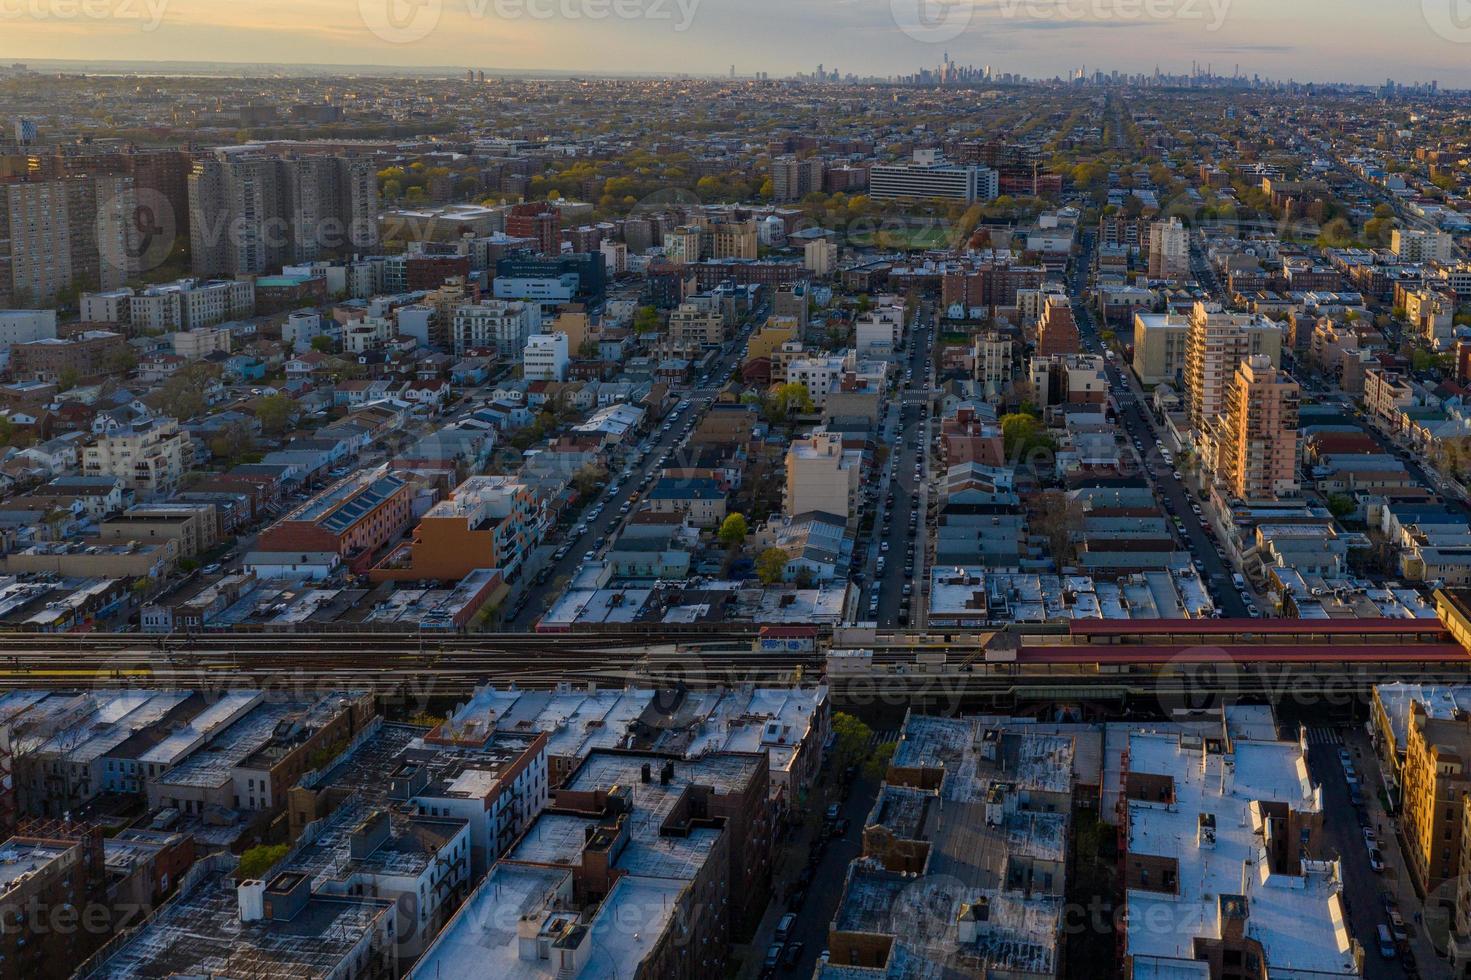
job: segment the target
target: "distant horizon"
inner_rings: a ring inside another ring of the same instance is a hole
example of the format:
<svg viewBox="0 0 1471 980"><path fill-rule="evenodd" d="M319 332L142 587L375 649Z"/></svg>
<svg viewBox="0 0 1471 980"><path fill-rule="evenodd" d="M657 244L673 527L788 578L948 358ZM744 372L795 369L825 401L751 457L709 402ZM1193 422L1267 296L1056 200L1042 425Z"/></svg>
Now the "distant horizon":
<svg viewBox="0 0 1471 980"><path fill-rule="evenodd" d="M726 78L733 63L738 77L810 75L817 66L865 78L892 78L939 65L947 54L954 62L1042 80L1068 76L1081 68L1128 74L1189 74L1191 63L1212 64L1217 75L1324 84L1438 83L1446 89L1471 89L1471 23L1457 13L1466 0L1409 0L1408 4L1384 4L1375 0L1023 0L257 0L249 6L206 0L16 0L0 6L0 22L6 26L5 60L54 65L152 65L275 66L281 69L455 74L469 67L499 75Z"/></svg>
<svg viewBox="0 0 1471 980"><path fill-rule="evenodd" d="M377 73L386 76L440 77L461 80L469 69L495 78L558 79L667 80L688 79L718 81L731 79L728 73L622 71L607 69L527 68L462 64L441 65L358 62L151 59L141 58L38 58L0 53L0 68L19 63L34 71L43 68L66 69L90 74L197 75L204 77L264 77L293 69L316 75ZM1471 93L1471 78L1461 87L1433 78L1358 79L1278 76L1241 69L1234 75L1201 61L1201 74L1220 79L1259 77L1264 83L1353 87L1371 89L1391 80L1400 85L1426 85L1436 81L1442 91ZM1011 75L1036 82L1066 79L1066 75L992 66L998 76ZM1087 68L1090 79L1095 69L1107 75L1151 76L1155 73L1096 65ZM931 65L916 65L912 72L856 76L861 79L881 82L904 77ZM1190 66L1177 67L1160 64L1159 71L1165 77L1189 77ZM766 72L770 81L792 80L812 73L798 70L782 73ZM747 81L757 78L757 72L737 73L734 80Z"/></svg>

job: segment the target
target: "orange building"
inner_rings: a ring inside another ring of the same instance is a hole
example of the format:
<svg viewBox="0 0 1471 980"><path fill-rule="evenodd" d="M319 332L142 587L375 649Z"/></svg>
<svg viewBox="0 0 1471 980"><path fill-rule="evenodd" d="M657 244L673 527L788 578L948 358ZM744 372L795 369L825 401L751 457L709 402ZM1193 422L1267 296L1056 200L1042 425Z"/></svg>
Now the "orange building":
<svg viewBox="0 0 1471 980"><path fill-rule="evenodd" d="M452 494L425 513L414 530L411 540L390 554L369 575L375 581L404 580L458 581L476 569L499 569L507 579L520 567L540 536L541 525L536 499L528 485L503 476L477 476L467 479Z"/></svg>

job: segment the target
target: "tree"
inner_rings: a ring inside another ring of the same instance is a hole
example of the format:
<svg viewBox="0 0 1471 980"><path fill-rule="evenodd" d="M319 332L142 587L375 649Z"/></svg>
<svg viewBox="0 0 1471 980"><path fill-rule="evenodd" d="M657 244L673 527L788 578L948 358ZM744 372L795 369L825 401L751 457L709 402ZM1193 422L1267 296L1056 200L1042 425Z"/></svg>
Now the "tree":
<svg viewBox="0 0 1471 980"><path fill-rule="evenodd" d="M323 353L331 353L333 350L333 342L330 337L322 334L311 339L310 344L312 351Z"/></svg>
<svg viewBox="0 0 1471 980"><path fill-rule="evenodd" d="M164 382L159 392L160 406L164 413L182 421L193 418L203 412L207 404L204 393L205 384L212 380L217 369L201 364L194 364L179 370Z"/></svg>
<svg viewBox="0 0 1471 980"><path fill-rule="evenodd" d="M759 579L766 585L773 585L782 581L788 560L788 554L779 548L772 547L765 550L757 558L755 567Z"/></svg>
<svg viewBox="0 0 1471 980"><path fill-rule="evenodd" d="M869 748L874 732L869 726L850 714L839 712L832 717L832 730L834 737L833 757L835 769L844 770L863 761L869 754Z"/></svg>
<svg viewBox="0 0 1471 980"><path fill-rule="evenodd" d="M1335 518L1343 518L1352 514L1357 510L1357 506L1353 498L1345 494L1335 493L1329 496L1327 501L1329 509Z"/></svg>
<svg viewBox="0 0 1471 980"><path fill-rule="evenodd" d="M1049 450L1055 448L1055 443L1037 418L1029 414L1014 413L1002 416L1001 423L1003 437L1004 451L1008 460L1021 461L1038 449Z"/></svg>
<svg viewBox="0 0 1471 980"><path fill-rule="evenodd" d="M236 873L244 880L260 878L287 855L290 846L284 844L277 845L260 845L246 850L241 856Z"/></svg>
<svg viewBox="0 0 1471 980"><path fill-rule="evenodd" d="M768 419L775 422L784 421L792 414L803 415L811 414L815 409L809 392L805 385L795 382L786 382L774 388L768 402Z"/></svg>
<svg viewBox="0 0 1471 980"><path fill-rule="evenodd" d="M744 516L740 512L735 512L726 517L720 528L717 536L720 544L729 549L736 549L743 543L748 533L748 525Z"/></svg>
<svg viewBox="0 0 1471 980"><path fill-rule="evenodd" d="M582 467L572 478L572 483L580 498L590 499L602 484L606 471L595 465L589 464Z"/></svg>
<svg viewBox="0 0 1471 980"><path fill-rule="evenodd" d="M633 328L636 334L642 334L658 332L663 325L657 309L652 306L643 306L636 311L633 323Z"/></svg>
<svg viewBox="0 0 1471 980"><path fill-rule="evenodd" d="M296 401L289 396L282 394L275 394L264 397L257 403L255 412L263 432L270 434L278 434L284 432L298 413L299 407Z"/></svg>
<svg viewBox="0 0 1471 980"><path fill-rule="evenodd" d="M217 458L232 460L237 460L242 456L253 451L255 447L254 435L249 426L243 422L236 421L225 426L208 442L212 453Z"/></svg>

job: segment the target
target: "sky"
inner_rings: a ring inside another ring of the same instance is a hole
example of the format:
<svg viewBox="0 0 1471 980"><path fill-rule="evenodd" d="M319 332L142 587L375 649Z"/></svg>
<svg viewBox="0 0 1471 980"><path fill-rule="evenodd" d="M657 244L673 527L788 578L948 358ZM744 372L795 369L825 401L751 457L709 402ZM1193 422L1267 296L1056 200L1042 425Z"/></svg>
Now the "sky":
<svg viewBox="0 0 1471 980"><path fill-rule="evenodd" d="M1442 86L1471 88L1471 0L0 0L0 58L300 63L562 70L592 73L711 74L768 72L776 78L819 65L861 75L889 76L937 65L947 52L953 61L1036 77L1063 75L1076 68L1187 73L1195 60L1219 73L1323 81L1439 81Z"/></svg>

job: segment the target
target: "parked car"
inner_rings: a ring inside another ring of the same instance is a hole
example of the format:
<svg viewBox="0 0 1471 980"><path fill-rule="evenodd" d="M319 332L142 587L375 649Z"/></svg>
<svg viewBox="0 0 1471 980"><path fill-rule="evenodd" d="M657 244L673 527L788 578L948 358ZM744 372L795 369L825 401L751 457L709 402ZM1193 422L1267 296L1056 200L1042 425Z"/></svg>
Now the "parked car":
<svg viewBox="0 0 1471 980"><path fill-rule="evenodd" d="M1385 870L1381 851L1376 846L1369 846L1368 850L1370 867L1375 873L1381 873Z"/></svg>
<svg viewBox="0 0 1471 980"><path fill-rule="evenodd" d="M778 921L775 932L775 941L785 944L790 937L797 920L796 913L789 912L781 916Z"/></svg>

